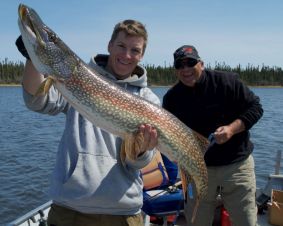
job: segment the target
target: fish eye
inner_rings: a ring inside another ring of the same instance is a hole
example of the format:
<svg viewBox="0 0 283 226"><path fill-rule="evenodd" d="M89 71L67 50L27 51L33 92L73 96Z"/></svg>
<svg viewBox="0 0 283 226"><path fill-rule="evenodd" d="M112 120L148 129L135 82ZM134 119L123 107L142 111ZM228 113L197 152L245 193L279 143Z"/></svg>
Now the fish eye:
<svg viewBox="0 0 283 226"><path fill-rule="evenodd" d="M57 36L53 33L49 33L49 40L52 42L56 43L57 41Z"/></svg>

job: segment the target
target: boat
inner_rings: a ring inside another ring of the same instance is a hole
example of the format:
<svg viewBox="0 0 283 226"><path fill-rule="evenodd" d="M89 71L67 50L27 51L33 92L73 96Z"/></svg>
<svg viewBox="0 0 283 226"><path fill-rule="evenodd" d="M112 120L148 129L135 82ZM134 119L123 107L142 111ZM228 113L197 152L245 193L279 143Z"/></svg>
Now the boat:
<svg viewBox="0 0 283 226"><path fill-rule="evenodd" d="M283 174L280 174L281 151L278 151L277 154L275 168L275 173L269 175L267 182L265 187L257 189L256 199L258 208L258 219L257 226L273 226L269 224L268 211L268 206L270 202L271 193L273 189L283 191ZM11 222L6 225L8 226L47 226L47 220L48 212L53 201L48 201L42 205L30 211L22 216ZM167 212L165 211L153 214L150 216L143 212L144 214L144 218L145 226L150 226L161 225L165 226L168 225L168 216L176 216L177 218L173 219L170 223L170 225L181 226L186 226L185 218L181 209L175 209L177 210ZM151 196L155 196L157 194L162 195L170 193L170 189L175 189L181 184L177 181L176 187L173 186L169 189L160 190ZM151 222L151 217L156 217L162 220L161 224L155 224ZM213 226L223 226L223 222L219 219L214 222ZM220 205L221 212L225 214L225 213ZM225 219L229 222L229 216ZM229 225L229 223L225 225Z"/></svg>
<svg viewBox="0 0 283 226"><path fill-rule="evenodd" d="M53 201L49 201L29 212L15 220L9 223L7 226L47 226L47 218L48 212ZM265 188L263 189L258 189L257 194L258 192L258 198L263 194L266 196L272 187L280 187L283 191L283 175L270 175L269 178L268 182ZM260 214L258 214L258 226L270 226L272 225L268 223L268 215L266 210L265 210ZM185 226L185 219L182 212L180 210L179 215L179 216L175 223L176 226ZM169 215L172 216L172 214L176 214L178 212L176 211L174 212L168 213L164 213L156 214L156 216L162 218L163 220L163 225L167 225L167 221L165 224L164 220L166 220ZM150 222L150 217L147 215L145 215L145 226L150 226L157 225Z"/></svg>
<svg viewBox="0 0 283 226"><path fill-rule="evenodd" d="M15 220L7 224L7 226L47 226L47 218L50 207L52 203L52 201L49 201L45 203L21 216Z"/></svg>

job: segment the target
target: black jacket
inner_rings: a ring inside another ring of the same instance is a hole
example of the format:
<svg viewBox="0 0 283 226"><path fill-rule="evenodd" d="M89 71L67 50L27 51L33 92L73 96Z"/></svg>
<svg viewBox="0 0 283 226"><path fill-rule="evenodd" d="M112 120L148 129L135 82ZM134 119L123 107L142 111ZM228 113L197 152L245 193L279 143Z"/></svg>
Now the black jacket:
<svg viewBox="0 0 283 226"><path fill-rule="evenodd" d="M249 138L250 135L248 130L261 118L263 111L259 98L246 86L238 79L238 74L234 73L208 70L204 70L199 81L196 83L195 87L188 87L180 82L170 89L165 95L163 101L163 107L172 113L182 121L190 128L206 137L215 131L218 127L230 124L236 119L240 119L244 122L246 129L245 131L235 135L227 142L221 145L215 144L208 149L204 157L207 166L216 166L225 165L244 160L249 156L253 149L253 145Z"/></svg>

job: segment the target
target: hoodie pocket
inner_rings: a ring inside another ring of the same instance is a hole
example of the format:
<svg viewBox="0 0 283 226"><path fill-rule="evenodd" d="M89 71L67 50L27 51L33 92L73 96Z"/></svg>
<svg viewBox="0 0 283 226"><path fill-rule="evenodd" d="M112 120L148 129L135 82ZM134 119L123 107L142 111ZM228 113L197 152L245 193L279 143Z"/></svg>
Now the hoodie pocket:
<svg viewBox="0 0 283 226"><path fill-rule="evenodd" d="M106 208L131 208L142 204L141 194L142 192L142 185L139 176L133 177L135 171L128 171L114 159L108 156L87 154L88 153L79 153L78 160L73 173L67 181L62 186L59 193L60 195L59 199L66 202L75 201L76 205L83 206L97 206L95 207L103 206Z"/></svg>
<svg viewBox="0 0 283 226"><path fill-rule="evenodd" d="M86 153L79 153L77 163L75 168L72 174L66 182L62 184L61 195L62 196L68 199L79 199L91 196L97 189L100 185L102 180L117 163L117 161L111 157L105 156L94 155Z"/></svg>

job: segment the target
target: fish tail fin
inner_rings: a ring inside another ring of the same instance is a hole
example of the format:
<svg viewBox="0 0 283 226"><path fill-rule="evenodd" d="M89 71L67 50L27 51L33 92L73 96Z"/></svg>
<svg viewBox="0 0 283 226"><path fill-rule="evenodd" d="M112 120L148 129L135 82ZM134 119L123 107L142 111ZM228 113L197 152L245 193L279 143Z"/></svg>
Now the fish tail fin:
<svg viewBox="0 0 283 226"><path fill-rule="evenodd" d="M184 170L181 168L180 171L180 176L182 184L183 195L184 197L185 203L187 200L187 192L188 182L188 178Z"/></svg>
<svg viewBox="0 0 283 226"><path fill-rule="evenodd" d="M191 221L191 223L194 223L196 216L200 201L198 197L197 196L196 201L193 211Z"/></svg>
<svg viewBox="0 0 283 226"><path fill-rule="evenodd" d="M182 186L185 203L187 202L187 197L193 198L192 189L193 189L192 186L193 180L191 176L186 174L186 171L181 168L180 173L181 180L182 182ZM200 200L198 196L197 196L195 204L192 215L191 222L194 223L197 212L198 207L199 207Z"/></svg>

